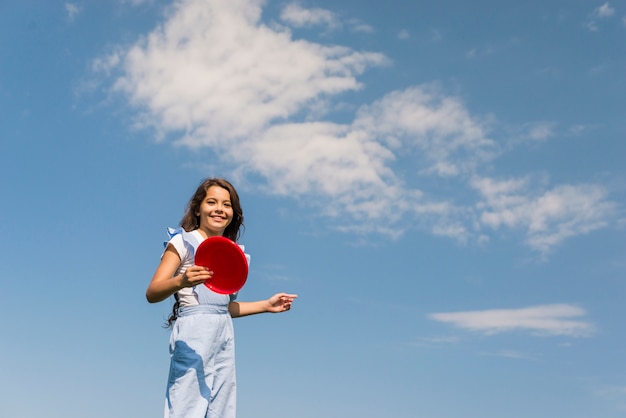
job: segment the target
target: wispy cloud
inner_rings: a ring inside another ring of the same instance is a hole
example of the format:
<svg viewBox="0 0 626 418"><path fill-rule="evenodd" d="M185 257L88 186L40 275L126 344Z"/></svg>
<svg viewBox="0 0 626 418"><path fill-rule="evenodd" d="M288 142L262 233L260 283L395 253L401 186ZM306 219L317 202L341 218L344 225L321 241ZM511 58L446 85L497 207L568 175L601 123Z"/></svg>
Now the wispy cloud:
<svg viewBox="0 0 626 418"><path fill-rule="evenodd" d="M123 4L129 4L132 6L138 6L144 4L151 4L155 1L153 0L118 0Z"/></svg>
<svg viewBox="0 0 626 418"><path fill-rule="evenodd" d="M475 47L468 50L465 55L467 59L476 59L476 58L488 56L493 54L496 52L496 48L492 45L488 45L480 48Z"/></svg>
<svg viewBox="0 0 626 418"><path fill-rule="evenodd" d="M430 38L432 42L439 42L443 40L443 34L440 30L434 29L433 28L430 32Z"/></svg>
<svg viewBox="0 0 626 418"><path fill-rule="evenodd" d="M314 207L329 219L341 219L339 230L395 236L416 227L463 242L488 240L486 234L498 228L526 228L529 246L543 253L566 238L605 226L610 206L605 190L595 185L558 185L545 191L526 185L494 194L487 188L503 180L487 180L481 169L504 152L503 141L492 137L494 117L474 115L460 98L449 94L436 82L390 91L370 103L354 105L354 117L339 123L333 119L333 110L341 106L340 95L364 88L358 77L370 68L389 66L390 60L381 52L359 51L340 45L326 45L295 38L288 28L265 25L261 20L263 0L182 0L162 24L130 46L113 48L113 52L94 60L93 69L114 78L113 91L123 95L137 111L136 127L153 129L159 139L192 148L210 147L221 160L212 162L233 173L241 184L248 178L262 179L267 193L305 199ZM341 23L336 15L324 9L305 9L294 3L284 7L281 18L292 26L319 25L325 28ZM429 179L440 179L476 195L474 202L456 202L456 195L428 189ZM525 140L541 141L553 135L549 123L527 124Z"/></svg>
<svg viewBox="0 0 626 418"><path fill-rule="evenodd" d="M346 27L353 32L372 33L375 28L357 19L352 18L343 20L335 13L326 9L320 8L306 8L298 3L289 3L281 10L280 17L283 22L294 28L305 28L322 27L327 31L331 31Z"/></svg>
<svg viewBox="0 0 626 418"><path fill-rule="evenodd" d="M500 351L489 353L485 353L485 355L499 357L517 360L536 360L536 357L520 351L516 350L500 350Z"/></svg>
<svg viewBox="0 0 626 418"><path fill-rule="evenodd" d="M606 226L606 219L613 213L615 206L605 200L607 192L601 186L591 185L563 185L534 195L529 189L529 180L525 178L498 181L490 178L475 178L472 184L485 199L477 205L480 222L485 226L497 229L502 226L513 228L523 228L526 232L528 244L544 254L567 238L589 232Z"/></svg>
<svg viewBox="0 0 626 418"><path fill-rule="evenodd" d="M454 325L456 327L489 335L512 331L528 331L535 335L582 337L590 335L594 331L594 327L590 322L579 319L584 317L586 312L577 306L566 304L553 304L528 307L519 309L502 309L441 313L434 313L428 316L433 320Z"/></svg>
<svg viewBox="0 0 626 418"><path fill-rule="evenodd" d="M397 35L398 39L405 40L410 38L410 34L408 30L404 29L403 29L399 31Z"/></svg>
<svg viewBox="0 0 626 418"><path fill-rule="evenodd" d="M357 19L348 19L347 21L349 29L354 32L367 33L371 33L375 32L374 28L372 26Z"/></svg>
<svg viewBox="0 0 626 418"><path fill-rule="evenodd" d="M529 123L525 125L526 131L520 138L524 140L537 141L543 141L553 136L554 134L555 122L535 122L533 123Z"/></svg>
<svg viewBox="0 0 626 418"><path fill-rule="evenodd" d="M300 4L292 3L284 7L280 15L281 19L292 26L297 27L308 27L321 25L326 26L330 29L336 28L342 26L336 14L328 10L319 8L303 8Z"/></svg>
<svg viewBox="0 0 626 418"><path fill-rule="evenodd" d="M78 4L72 3L65 3L65 10L67 14L67 17L70 22L73 22L78 15L82 12L82 6Z"/></svg>
<svg viewBox="0 0 626 418"><path fill-rule="evenodd" d="M459 343L460 339L458 336L439 336L435 337L424 337L416 338L407 344L414 347L421 347L430 348L439 347L445 345L450 345Z"/></svg>
<svg viewBox="0 0 626 418"><path fill-rule="evenodd" d="M615 407L622 411L626 411L626 385L618 386L620 385L605 385L595 390L594 394L598 397L615 405Z"/></svg>
<svg viewBox="0 0 626 418"><path fill-rule="evenodd" d="M591 31L598 31L597 21L603 19L610 17L615 13L615 9L610 6L609 2L607 2L593 10L594 11L590 13L589 18L586 24L587 28Z"/></svg>
<svg viewBox="0 0 626 418"><path fill-rule="evenodd" d="M601 6L595 9L591 16L599 18L604 18L609 17L613 15L615 11L614 8L611 7L607 1L606 3L605 3Z"/></svg>
<svg viewBox="0 0 626 418"><path fill-rule="evenodd" d="M495 43L489 43L479 46L470 48L465 54L465 58L471 59L484 58L507 51L520 45L521 41L518 37L513 37L505 40L501 40ZM434 41L440 40L441 36L440 32L434 31L433 36Z"/></svg>

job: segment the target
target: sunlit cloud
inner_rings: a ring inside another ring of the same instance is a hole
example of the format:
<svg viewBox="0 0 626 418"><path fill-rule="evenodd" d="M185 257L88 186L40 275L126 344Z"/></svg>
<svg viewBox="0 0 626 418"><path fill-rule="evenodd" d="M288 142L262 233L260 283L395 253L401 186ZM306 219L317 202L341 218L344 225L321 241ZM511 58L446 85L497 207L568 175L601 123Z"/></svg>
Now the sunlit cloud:
<svg viewBox="0 0 626 418"><path fill-rule="evenodd" d="M583 320L586 312L577 306L566 304L554 304L535 306L518 309L500 309L477 311L451 312L445 313L434 313L428 316L433 320L450 324L458 328L482 333L486 335L492 335L505 332L518 331L527 331L534 335L582 337L591 335L594 331L594 326L590 322Z"/></svg>
<svg viewBox="0 0 626 418"><path fill-rule="evenodd" d="M304 41L293 42L289 33L273 30L260 23L260 2L242 0L225 2L185 0L167 22L125 52L123 58L123 74L114 85L117 90L126 94L134 105L145 110L148 122L165 133L176 133L179 137L178 142L191 146L231 146L233 142L253 138L271 122L283 121L307 110L313 104L327 96L362 88L356 77L369 66L385 64L386 60L382 54L357 52L341 46L325 46Z"/></svg>
<svg viewBox="0 0 626 418"><path fill-rule="evenodd" d="M308 27L322 25L331 29L341 26L340 21L334 13L328 10L319 8L305 8L296 3L291 3L284 7L280 15L281 19L293 27Z"/></svg>
<svg viewBox="0 0 626 418"><path fill-rule="evenodd" d="M597 185L557 185L550 188L517 180L518 186L507 191L504 182L481 174L484 168L509 149L514 140L494 137L496 119L490 115L474 115L462 99L449 93L437 82L411 86L384 93L376 100L346 106L341 97L365 88L359 77L372 67L385 68L392 63L383 53L296 39L288 26L328 28L342 23L337 15L324 9L306 9L295 3L286 4L279 16L286 26L266 25L261 21L263 0L181 0L169 12L162 24L129 46L117 46L93 61L93 70L112 79L112 91L124 97L135 111L134 127L153 130L155 139L194 149L210 148L217 157L211 164L234 175L241 185L254 178L255 187L268 193L300 200L328 220L328 225L341 231L397 237L412 227L461 242L489 242L488 234L500 228L523 229L529 247L544 254L567 238L606 226L611 207L606 191ZM554 135L552 122L530 122L521 128L516 140L543 142ZM465 191L466 200L458 201L456 194L428 186L436 178ZM332 112L342 107L354 113L338 122ZM344 19L348 27L356 22Z"/></svg>
<svg viewBox="0 0 626 418"><path fill-rule="evenodd" d="M487 128L478 120L473 117L458 98L444 95L435 87L426 85L408 88L402 91L391 92L380 100L363 107L358 111L354 126L364 131L373 133L378 139L390 149L403 154L411 153L420 160L421 173L447 177L473 172L481 161L491 159L496 145L487 135Z"/></svg>
<svg viewBox="0 0 626 418"><path fill-rule="evenodd" d="M556 245L570 237L591 232L607 225L606 219L613 215L615 205L606 201L606 189L595 185L563 185L538 193L533 193L529 188L529 179L496 180L489 178L475 178L471 184L485 199L477 205L480 221L483 225L495 229L505 226L511 228L521 228L526 231L527 243L533 248L543 253L547 252Z"/></svg>

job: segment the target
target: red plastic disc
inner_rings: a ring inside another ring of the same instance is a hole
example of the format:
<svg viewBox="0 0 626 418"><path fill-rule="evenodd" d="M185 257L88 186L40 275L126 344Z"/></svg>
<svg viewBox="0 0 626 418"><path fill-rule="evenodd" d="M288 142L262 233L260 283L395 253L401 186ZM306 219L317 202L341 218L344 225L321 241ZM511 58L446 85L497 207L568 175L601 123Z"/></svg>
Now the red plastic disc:
<svg viewBox="0 0 626 418"><path fill-rule="evenodd" d="M226 237L220 236L206 238L198 247L195 254L195 264L201 266L209 268L213 273L213 277L204 283L207 287L215 292L222 294L230 294L235 293L241 289L247 280L248 272L248 264L244 253L236 243Z"/></svg>

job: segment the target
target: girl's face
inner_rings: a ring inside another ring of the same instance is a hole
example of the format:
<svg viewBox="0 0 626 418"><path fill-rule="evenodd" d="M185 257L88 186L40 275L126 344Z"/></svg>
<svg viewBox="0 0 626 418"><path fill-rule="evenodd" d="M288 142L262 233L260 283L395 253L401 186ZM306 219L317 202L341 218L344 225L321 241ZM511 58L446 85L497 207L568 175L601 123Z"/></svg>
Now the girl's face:
<svg viewBox="0 0 626 418"><path fill-rule="evenodd" d="M233 210L228 190L218 186L212 186L207 189L205 197L195 215L199 217L199 229L204 232L207 236L222 236L226 228L231 222L233 218Z"/></svg>

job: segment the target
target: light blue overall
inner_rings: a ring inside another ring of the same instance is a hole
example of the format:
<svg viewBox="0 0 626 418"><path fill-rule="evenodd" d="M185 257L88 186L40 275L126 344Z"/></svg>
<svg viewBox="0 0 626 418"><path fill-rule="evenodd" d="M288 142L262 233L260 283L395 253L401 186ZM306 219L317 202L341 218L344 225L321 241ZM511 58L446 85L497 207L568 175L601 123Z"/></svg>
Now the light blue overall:
<svg viewBox="0 0 626 418"><path fill-rule="evenodd" d="M236 390L234 333L232 319L228 311L229 304L237 295L223 295L214 292L202 284L193 288L200 305L179 308L178 315L173 327L170 339L170 354L171 358L165 405L164 418L236 418ZM173 233L182 233L183 239L193 246L194 252L199 243L194 235L178 230Z"/></svg>

